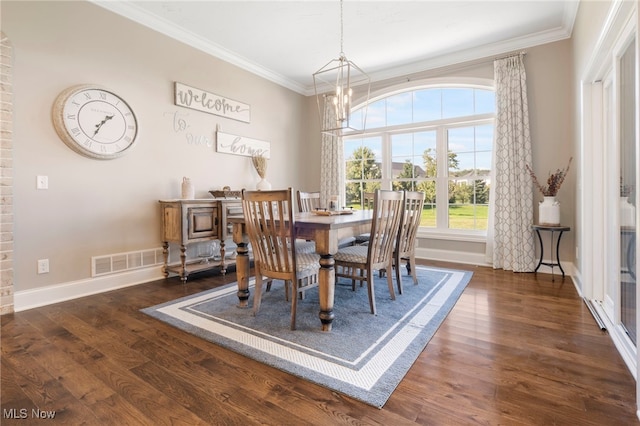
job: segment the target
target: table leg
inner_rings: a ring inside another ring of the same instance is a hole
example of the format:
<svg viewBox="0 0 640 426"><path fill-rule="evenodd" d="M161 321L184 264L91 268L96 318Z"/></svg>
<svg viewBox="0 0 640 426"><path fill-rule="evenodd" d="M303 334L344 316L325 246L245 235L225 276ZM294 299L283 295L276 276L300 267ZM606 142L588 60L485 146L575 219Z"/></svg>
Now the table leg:
<svg viewBox="0 0 640 426"><path fill-rule="evenodd" d="M245 239L244 228L243 224L234 222L232 231L233 239L237 246L236 253L236 273L238 289L237 294L239 300L238 307L241 308L248 308L248 302L250 294L248 287L249 287L250 267L250 261L248 253L248 243Z"/></svg>
<svg viewBox="0 0 640 426"><path fill-rule="evenodd" d="M226 252L224 239L220 239L220 248L221 264L220 262L221 269L221 273L222 275L226 275Z"/></svg>
<svg viewBox="0 0 640 426"><path fill-rule="evenodd" d="M237 244L236 267L236 271L238 287L237 295L239 300L238 307L243 308L248 308L248 302L250 293L248 287L250 272L250 260L248 254L248 248L246 243L242 242Z"/></svg>
<svg viewBox="0 0 640 426"><path fill-rule="evenodd" d="M182 245L181 244L180 249L181 271L180 276L182 283L185 284L187 280L187 277L188 273L186 267L186 257L187 259L186 253L187 247L186 245Z"/></svg>
<svg viewBox="0 0 640 426"><path fill-rule="evenodd" d="M333 310L335 283L334 259L332 254L322 254L320 260L319 281L319 293L320 311L319 315L322 325L322 331L330 332L332 328L332 323L335 317Z"/></svg>
<svg viewBox="0 0 640 426"><path fill-rule="evenodd" d="M562 273L563 281L565 277L565 273L561 265L559 258L559 252L560 242L563 232L564 231L559 231L559 233L556 246L556 262L558 266ZM553 242L553 231L552 233L552 244Z"/></svg>
<svg viewBox="0 0 640 426"><path fill-rule="evenodd" d="M167 270L169 258L169 242L164 240L163 245L163 260L164 258L163 274L166 279L169 275L169 271Z"/></svg>
<svg viewBox="0 0 640 426"><path fill-rule="evenodd" d="M537 271L540 267L543 261L544 249L544 247L541 235L539 231L539 230L536 229L536 233L538 237L540 245L540 258L538 264L535 269L533 273L537 273Z"/></svg>

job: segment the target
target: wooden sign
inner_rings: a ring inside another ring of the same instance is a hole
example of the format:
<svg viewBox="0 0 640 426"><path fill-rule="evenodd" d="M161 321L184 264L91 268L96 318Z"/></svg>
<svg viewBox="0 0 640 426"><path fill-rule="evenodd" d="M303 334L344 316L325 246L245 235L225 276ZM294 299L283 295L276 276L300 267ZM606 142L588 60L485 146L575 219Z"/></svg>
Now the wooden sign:
<svg viewBox="0 0 640 426"><path fill-rule="evenodd" d="M250 157L256 155L261 155L266 158L270 158L270 143L268 142L220 132L218 130L217 135L217 152L225 153Z"/></svg>
<svg viewBox="0 0 640 426"><path fill-rule="evenodd" d="M250 123L250 105L246 104L227 98L179 83L175 81L175 105L240 121Z"/></svg>

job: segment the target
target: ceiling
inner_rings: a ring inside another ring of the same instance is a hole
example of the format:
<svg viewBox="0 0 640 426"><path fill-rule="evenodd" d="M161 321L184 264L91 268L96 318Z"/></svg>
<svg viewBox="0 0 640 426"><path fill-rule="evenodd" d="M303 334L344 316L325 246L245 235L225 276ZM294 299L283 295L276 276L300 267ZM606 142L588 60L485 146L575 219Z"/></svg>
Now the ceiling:
<svg viewBox="0 0 640 426"><path fill-rule="evenodd" d="M347 57L368 73L373 81L396 77L443 66L495 56L570 37L580 0L487 1L435 0L366 1L345 0L343 6L343 50ZM119 1L91 0L103 7L306 96L313 93L312 74L340 54L340 2L336 0L308 1Z"/></svg>

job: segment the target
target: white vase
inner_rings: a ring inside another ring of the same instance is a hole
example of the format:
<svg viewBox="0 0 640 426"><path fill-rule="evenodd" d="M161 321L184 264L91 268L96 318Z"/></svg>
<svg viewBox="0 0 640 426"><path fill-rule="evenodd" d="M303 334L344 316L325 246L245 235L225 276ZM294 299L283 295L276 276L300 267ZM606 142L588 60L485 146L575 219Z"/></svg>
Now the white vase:
<svg viewBox="0 0 640 426"><path fill-rule="evenodd" d="M541 225L556 226L560 225L560 203L557 201L555 196L545 196L543 201L539 205L539 224Z"/></svg>
<svg viewBox="0 0 640 426"><path fill-rule="evenodd" d="M256 188L258 190L271 190L272 186L271 186L270 182L267 181L266 178L261 178L261 180L257 183Z"/></svg>
<svg viewBox="0 0 640 426"><path fill-rule="evenodd" d="M185 177L183 177L183 179L181 187L181 191L182 199L194 199L195 197L195 191L193 183L191 182L189 178Z"/></svg>
<svg viewBox="0 0 640 426"><path fill-rule="evenodd" d="M620 226L625 227L635 227L635 206L628 202L628 197L620 197L620 203L619 207L620 215Z"/></svg>

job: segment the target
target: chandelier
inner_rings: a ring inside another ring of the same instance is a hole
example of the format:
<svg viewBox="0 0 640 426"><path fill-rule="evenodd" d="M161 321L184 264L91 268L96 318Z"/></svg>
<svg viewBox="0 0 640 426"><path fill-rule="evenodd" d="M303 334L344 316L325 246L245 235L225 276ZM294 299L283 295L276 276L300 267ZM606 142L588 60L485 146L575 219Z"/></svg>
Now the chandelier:
<svg viewBox="0 0 640 426"><path fill-rule="evenodd" d="M314 86L321 122L321 132L332 134L337 131L348 131L361 132L365 130L367 107L370 89L370 78L364 71L353 62L348 60L343 50L343 1L340 0L340 53L337 59L333 59L313 74ZM365 92L364 105L356 120L351 117L353 87L362 85ZM331 111L329 111L329 117L325 119L325 102L331 103Z"/></svg>

